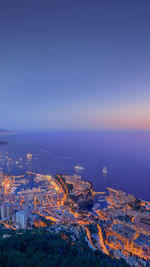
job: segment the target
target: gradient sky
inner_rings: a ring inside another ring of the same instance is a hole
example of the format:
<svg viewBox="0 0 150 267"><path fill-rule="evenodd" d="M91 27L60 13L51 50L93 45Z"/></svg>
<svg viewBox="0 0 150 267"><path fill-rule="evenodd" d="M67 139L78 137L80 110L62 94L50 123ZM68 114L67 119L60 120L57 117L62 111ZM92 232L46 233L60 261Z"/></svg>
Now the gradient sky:
<svg viewBox="0 0 150 267"><path fill-rule="evenodd" d="M11 129L72 129L91 129L138 130L150 130L150 0L139 0L101 0L97 1L93 0L67 0L40 0L14 1L1 1L0 6L0 128Z"/></svg>

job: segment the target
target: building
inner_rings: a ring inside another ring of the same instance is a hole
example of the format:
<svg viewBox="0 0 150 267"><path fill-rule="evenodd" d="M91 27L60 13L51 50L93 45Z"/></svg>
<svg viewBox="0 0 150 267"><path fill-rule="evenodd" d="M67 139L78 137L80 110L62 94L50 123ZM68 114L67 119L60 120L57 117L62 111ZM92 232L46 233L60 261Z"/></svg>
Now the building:
<svg viewBox="0 0 150 267"><path fill-rule="evenodd" d="M0 208L0 216L1 220L8 219L9 219L9 206L5 205L2 205Z"/></svg>
<svg viewBox="0 0 150 267"><path fill-rule="evenodd" d="M18 223L21 228L26 228L27 226L27 212L25 211L17 211L16 214L16 223Z"/></svg>

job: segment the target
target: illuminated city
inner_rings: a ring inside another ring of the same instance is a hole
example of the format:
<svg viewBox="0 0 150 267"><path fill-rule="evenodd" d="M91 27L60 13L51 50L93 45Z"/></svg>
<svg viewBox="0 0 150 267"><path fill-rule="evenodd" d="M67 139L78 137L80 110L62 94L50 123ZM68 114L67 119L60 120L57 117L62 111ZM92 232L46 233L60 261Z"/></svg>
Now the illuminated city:
<svg viewBox="0 0 150 267"><path fill-rule="evenodd" d="M66 231L71 235L73 242L82 232L89 247L93 250L99 250L110 256L118 259L123 258L127 263L142 266L150 261L150 203L145 201L136 199L133 195L120 191L115 190L111 188L106 188L106 192L95 192L91 183L81 178L78 174L70 175L57 174L54 176L35 173L28 171L22 175L16 176L4 174L1 170L0 175L0 212L1 218L0 222L2 229L10 229L15 230L22 229L47 228L49 232L57 233L62 231ZM5 159L8 167L13 159L7 155ZM33 157L32 154L27 154L27 161L31 162ZM21 158L15 162L17 166L19 161L23 163L23 159ZM33 185L31 188L31 180Z"/></svg>

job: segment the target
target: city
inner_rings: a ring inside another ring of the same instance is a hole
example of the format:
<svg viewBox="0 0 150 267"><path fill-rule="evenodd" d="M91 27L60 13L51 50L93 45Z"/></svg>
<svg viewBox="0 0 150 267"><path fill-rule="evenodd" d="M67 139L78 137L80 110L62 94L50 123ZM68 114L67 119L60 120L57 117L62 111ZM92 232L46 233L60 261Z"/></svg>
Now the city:
<svg viewBox="0 0 150 267"><path fill-rule="evenodd" d="M3 230L11 229L15 231L19 229L25 230L39 228L46 228L50 232L57 233L62 232L68 232L71 237L73 242L82 234L92 250L99 250L108 255L118 259L122 258L132 266L145 266L150 260L150 203L143 200L136 199L133 195L120 191L115 190L111 188L106 188L106 192L95 192L91 183L81 178L78 174L68 175L57 174L53 177L49 175L44 175L28 171L23 175L17 176L7 175L2 172L0 174L0 226ZM31 180L34 181L34 187L30 187ZM32 159L32 155L28 154L26 157ZM11 236L4 234L4 238ZM67 238L63 234L62 238Z"/></svg>

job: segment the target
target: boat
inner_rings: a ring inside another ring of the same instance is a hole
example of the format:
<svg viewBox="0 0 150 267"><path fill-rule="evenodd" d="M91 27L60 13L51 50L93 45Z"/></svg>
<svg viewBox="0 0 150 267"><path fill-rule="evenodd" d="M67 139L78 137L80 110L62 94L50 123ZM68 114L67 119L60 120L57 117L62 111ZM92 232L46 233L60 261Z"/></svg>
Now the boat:
<svg viewBox="0 0 150 267"><path fill-rule="evenodd" d="M27 159L32 159L32 154L27 154L26 157L27 155Z"/></svg>
<svg viewBox="0 0 150 267"><path fill-rule="evenodd" d="M107 172L107 167L105 166L103 166L102 170L102 174L105 176L107 176L108 170Z"/></svg>
<svg viewBox="0 0 150 267"><path fill-rule="evenodd" d="M76 170L84 170L84 167L80 165L75 165L74 168Z"/></svg>

